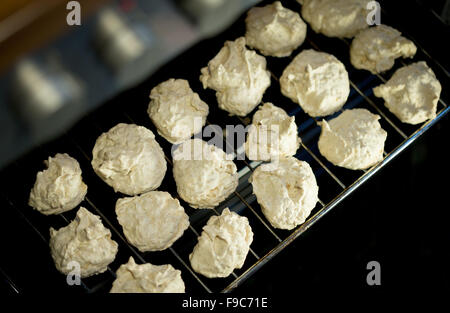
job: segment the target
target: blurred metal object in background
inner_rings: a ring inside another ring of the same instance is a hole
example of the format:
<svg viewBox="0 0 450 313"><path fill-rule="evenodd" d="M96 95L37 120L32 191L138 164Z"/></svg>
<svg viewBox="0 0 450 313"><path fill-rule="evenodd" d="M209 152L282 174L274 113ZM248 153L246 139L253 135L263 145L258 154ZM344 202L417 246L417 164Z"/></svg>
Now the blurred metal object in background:
<svg viewBox="0 0 450 313"><path fill-rule="evenodd" d="M146 47L145 37L141 36L132 29L127 23L124 16L123 18L118 12L111 8L107 8L99 14L96 30L95 43L104 60L115 69L119 69L134 61L141 56L142 56L145 51Z"/></svg>
<svg viewBox="0 0 450 313"><path fill-rule="evenodd" d="M71 123L84 109L82 101L83 93L83 89L82 84L55 59L50 59L46 64L40 64L30 59L25 59L18 64L14 70L10 88L10 93L12 108L18 114L24 125L27 125L30 135L34 141L49 137L54 134L62 132L67 124Z"/></svg>
<svg viewBox="0 0 450 313"><path fill-rule="evenodd" d="M258 0L176 0L179 4L180 8L182 8L194 22L202 35L209 36L218 32L230 24L234 18L241 14L243 9L250 7L258 2Z"/></svg>

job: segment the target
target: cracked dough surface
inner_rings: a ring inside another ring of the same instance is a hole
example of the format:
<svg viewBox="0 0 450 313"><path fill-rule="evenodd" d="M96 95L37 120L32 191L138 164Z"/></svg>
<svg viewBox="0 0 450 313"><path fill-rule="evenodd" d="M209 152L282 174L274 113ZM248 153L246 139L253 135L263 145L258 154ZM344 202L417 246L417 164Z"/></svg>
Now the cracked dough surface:
<svg viewBox="0 0 450 313"><path fill-rule="evenodd" d="M298 149L301 141L297 133L297 127L294 116L290 116L282 109L270 103L264 103L256 112L253 117L252 123L247 136L247 140L245 144L245 149L247 157L251 160L260 160L265 161L277 158L281 156L287 156L294 155Z"/></svg>
<svg viewBox="0 0 450 313"><path fill-rule="evenodd" d="M216 206L234 192L238 184L238 177L236 165L231 161L232 156L227 155L223 150L200 139L196 138L185 142L178 146L173 153L173 173L179 196L193 208L212 208Z"/></svg>
<svg viewBox="0 0 450 313"><path fill-rule="evenodd" d="M58 230L50 228L50 246L51 254L57 269L64 274L69 274L73 269L71 262L78 262L80 269L80 277L86 277L105 272L109 264L114 260L118 250L118 244L111 239L111 234L110 230L104 227L99 216L93 214L81 206L75 218L69 225Z"/></svg>
<svg viewBox="0 0 450 313"><path fill-rule="evenodd" d="M382 129L378 121L381 118L365 109L353 109L351 110L346 110L337 117L329 121L323 120L318 124L323 128L318 142L319 151L326 159L335 165L354 170L359 169L366 169L381 161L383 158L384 145L387 135L386 131Z"/></svg>
<svg viewBox="0 0 450 313"><path fill-rule="evenodd" d="M364 30L358 33L353 40L350 47L350 59L352 64L355 68L367 70L374 74L383 72L391 69L394 65L395 59L400 57L407 58L412 58L415 54L417 49L413 42L401 36L400 32L393 28L385 25L379 25Z"/></svg>
<svg viewBox="0 0 450 313"><path fill-rule="evenodd" d="M442 88L433 71L428 67L426 63L422 61L398 69L387 82L373 89L374 95L385 100L385 106L404 123L414 124L418 124L434 118L436 116L437 106Z"/></svg>
<svg viewBox="0 0 450 313"><path fill-rule="evenodd" d="M318 200L318 186L313 172L309 164L294 157L281 158L276 162L263 164L256 168L249 180L253 187L253 192L256 196L257 200L261 207L263 213L272 226L276 228L290 230L303 223L315 207Z"/></svg>
<svg viewBox="0 0 450 313"><path fill-rule="evenodd" d="M131 256L128 263L121 265L116 273L116 278L109 293L185 293L185 286L181 276L181 271L173 268L170 264L160 265L155 265L148 263L137 265L134 260Z"/></svg>
<svg viewBox="0 0 450 313"><path fill-rule="evenodd" d="M315 32L324 34L324 35L329 37L350 38L354 37L359 31L368 27L369 26L366 20L370 10L367 10L367 4L372 0L296 0L302 4L302 9L301 11L303 19L307 21Z"/></svg>
<svg viewBox="0 0 450 313"><path fill-rule="evenodd" d="M187 80L181 79L170 79L161 83L152 89L150 95L151 100L148 107L148 113L150 118L155 125L159 134L172 144L179 143L188 139L194 134L198 133L205 124L207 116L209 112L209 108L207 104L201 100L198 94L192 91Z"/></svg>
<svg viewBox="0 0 450 313"><path fill-rule="evenodd" d="M163 180L167 167L163 151L151 131L144 127L133 124L128 124L120 123L98 137L93 150L92 166L97 175L101 178L116 191L128 195L137 195L158 188Z"/></svg>
<svg viewBox="0 0 450 313"><path fill-rule="evenodd" d="M263 7L253 7L248 11L246 19L246 36L247 46L258 49L264 55L268 56L283 57L288 56L304 42L306 36L307 26L298 13L283 7L279 0Z"/></svg>
<svg viewBox="0 0 450 313"><path fill-rule="evenodd" d="M251 112L261 101L265 91L270 85L270 74L266 69L266 61L264 57L259 55L254 51L246 49L246 41L244 37L240 37L234 41L226 41L224 46L214 58L210 60L207 66L201 69L200 81L202 82L204 88L210 88L216 91L217 100L220 108L228 112L232 115L244 116Z"/></svg>
<svg viewBox="0 0 450 313"><path fill-rule="evenodd" d="M82 180L82 172L79 164L76 159L72 158L67 153L61 154L57 153L54 157L49 157L45 162L47 169L37 173L36 180L29 197L29 205L43 214L48 215L53 214L57 214L68 211L76 207L84 198L87 192L87 186Z"/></svg>
<svg viewBox="0 0 450 313"><path fill-rule="evenodd" d="M244 263L253 239L253 233L247 218L230 211L226 207L220 216L211 216L206 225L205 225L196 245L189 257L192 268L198 273L210 278L221 277L226 277L230 275L234 269L238 269L242 267Z"/></svg>
<svg viewBox="0 0 450 313"><path fill-rule="evenodd" d="M281 91L284 96L288 97L293 101L299 104L306 113L313 117L330 115L342 108L348 97L350 90L348 75L344 65L337 58L330 54L309 49L299 53L285 69L280 79Z"/></svg>
<svg viewBox="0 0 450 313"><path fill-rule="evenodd" d="M158 191L151 191L139 196L118 199L116 203L116 212L118 220L128 241L142 252L151 251L161 251L171 246L183 233L189 227L189 219L183 208L177 199L172 198L168 192Z"/></svg>

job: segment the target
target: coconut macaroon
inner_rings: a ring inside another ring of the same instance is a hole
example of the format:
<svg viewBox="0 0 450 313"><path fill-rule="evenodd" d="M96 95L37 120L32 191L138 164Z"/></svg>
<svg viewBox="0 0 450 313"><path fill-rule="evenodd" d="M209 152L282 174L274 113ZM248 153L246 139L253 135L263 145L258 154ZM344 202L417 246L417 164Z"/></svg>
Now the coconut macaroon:
<svg viewBox="0 0 450 313"><path fill-rule="evenodd" d="M86 277L105 272L109 264L114 260L118 250L118 244L111 239L111 234L110 230L104 227L99 216L92 214L82 206L78 211L75 218L69 225L58 230L50 228L50 245L51 255L54 261L56 268L62 273L67 275L74 270L75 266L80 266L80 277Z"/></svg>
<svg viewBox="0 0 450 313"><path fill-rule="evenodd" d="M353 66L358 69L364 69L369 71L374 74L380 73L388 70L392 68L396 59L401 57L406 58L411 58L415 55L417 48L413 42L403 37L400 32L393 28L386 25L379 25L361 31L354 38L350 47L350 59Z"/></svg>
<svg viewBox="0 0 450 313"><path fill-rule="evenodd" d="M62 154L58 153L54 157L50 157L43 162L48 168L37 173L36 180L29 197L29 205L43 214L47 215L56 214L68 211L76 207L84 198L87 192L87 186L82 180L82 172L79 164L76 159L72 158L67 153Z"/></svg>
<svg viewBox="0 0 450 313"><path fill-rule="evenodd" d="M209 278L226 277L230 275L234 269L238 269L242 267L244 263L253 239L253 233L247 218L239 215L225 208L220 216L211 216L207 223L204 227L197 244L189 256L190 262L193 270Z"/></svg>
<svg viewBox="0 0 450 313"><path fill-rule="evenodd" d="M238 184L238 176L236 166L229 156L221 149L215 146L211 145L198 138L186 141L178 146L172 153L173 159L173 173L179 196L193 208L212 208L216 206L234 192Z"/></svg>
<svg viewBox="0 0 450 313"><path fill-rule="evenodd" d="M369 27L367 20L367 17L370 12L367 6L371 0L296 0L302 4L302 8L301 12L303 19L307 21L315 32L324 34L324 35L329 37L350 38L354 37L359 31Z"/></svg>
<svg viewBox="0 0 450 313"><path fill-rule="evenodd" d="M387 83L381 85L373 89L374 95L385 100L385 105L401 122L412 124L418 124L434 118L436 116L437 106L442 88L440 83L437 79L432 69L427 66L426 62L421 61L398 69Z"/></svg>
<svg viewBox="0 0 450 313"><path fill-rule="evenodd" d="M266 103L256 111L253 117L252 123L249 129L245 146L246 155L250 160L267 161L272 159L276 159L282 156L290 156L295 154L299 147L301 141L298 135L294 116L290 116L282 109L270 103Z"/></svg>
<svg viewBox="0 0 450 313"><path fill-rule="evenodd" d="M142 252L151 251L161 251L171 246L183 233L189 227L189 218L177 199L172 198L168 192L158 191L151 191L139 196L123 198L117 200L115 209L119 223L122 226L124 234L128 241Z"/></svg>
<svg viewBox="0 0 450 313"><path fill-rule="evenodd" d="M224 46L214 58L210 60L207 66L201 69L200 81L202 82L204 88L210 88L216 91L217 100L220 108L228 112L232 115L245 116L250 112L261 102L264 92L270 85L270 74L266 69L266 61L264 57L259 55L254 51L245 48L246 41L244 37L240 37L234 41L226 41Z"/></svg>
<svg viewBox="0 0 450 313"><path fill-rule="evenodd" d="M263 164L256 168L249 180L253 188L253 192L256 196L257 200L261 207L263 213L272 226L276 228L290 230L303 223L315 207L318 200L318 186L313 172L309 164L294 157L290 156L281 158L275 162Z"/></svg>
<svg viewBox="0 0 450 313"><path fill-rule="evenodd" d="M329 121L323 120L318 123L322 128L318 143L318 147L321 154L329 161L335 165L349 169L355 170L360 169L366 169L374 165L383 159L384 144L388 133L382 129L378 120L381 118L365 109L353 109L351 110L346 110L337 117Z"/></svg>
<svg viewBox="0 0 450 313"><path fill-rule="evenodd" d="M137 265L132 256L127 263L121 265L116 273L116 278L113 283L110 293L185 293L185 286L181 276L181 271L173 268L171 264L159 265L155 265L148 263Z"/></svg>
<svg viewBox="0 0 450 313"><path fill-rule="evenodd" d="M150 118L155 125L159 134L172 144L179 143L188 139L193 135L199 132L205 124L209 109L208 105L200 99L199 95L192 91L187 80L181 79L173 79L173 78L161 83L152 89L150 95L151 100L148 107L148 113Z"/></svg>
<svg viewBox="0 0 450 313"><path fill-rule="evenodd" d="M299 53L285 69L280 79L281 90L282 94L299 104L306 113L313 117L330 115L341 109L345 103L350 92L350 88L348 74L343 64L337 58L330 54L309 49Z"/></svg>
<svg viewBox="0 0 450 313"><path fill-rule="evenodd" d="M263 7L253 7L248 11L246 19L246 32L245 37L248 46L259 50L262 54L267 56L282 57L288 56L304 42L306 36L307 26L298 13L283 7L279 0Z"/></svg>
<svg viewBox="0 0 450 313"><path fill-rule="evenodd" d="M155 189L159 187L164 177L167 168L164 154L153 133L145 127L132 124L128 124L120 123L98 137L92 152L93 158L91 163L93 168L97 175L101 178L116 191L128 195L135 195L147 192Z"/></svg>

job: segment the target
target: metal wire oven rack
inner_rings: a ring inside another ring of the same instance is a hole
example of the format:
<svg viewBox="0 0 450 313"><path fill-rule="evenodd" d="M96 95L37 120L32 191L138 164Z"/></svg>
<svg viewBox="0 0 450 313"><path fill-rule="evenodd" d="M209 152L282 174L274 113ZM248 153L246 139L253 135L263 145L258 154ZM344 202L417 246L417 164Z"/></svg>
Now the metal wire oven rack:
<svg viewBox="0 0 450 313"><path fill-rule="evenodd" d="M98 136L119 122L134 123L145 126L157 133L146 113L149 90L161 81L174 77L188 79L192 87L210 107L209 124L227 125L250 124L250 118L232 117L218 109L214 91L203 90L198 79L200 70L218 51L226 40L233 40L245 33L244 14L228 30L217 36L199 43L173 60L140 85L119 95L85 117L61 137L37 148L2 171L1 188L5 209L16 210L46 246L49 240L48 227L58 228L64 226L74 218L77 209L55 216L44 216L30 208L27 204L29 191L33 185L36 172L43 168L42 161L59 152L67 152L79 161L83 172L83 178L88 186L88 194L81 204L95 214L100 215L104 223L112 232L113 239L119 243L119 251L115 260L108 268L106 273L83 279L81 287L86 292L108 292L115 277L115 270L132 255L138 263L169 264L181 270L187 292L230 292L276 255L388 163L445 115L450 110L445 101L447 95L444 87L439 103L437 117L419 126L404 125L384 107L382 100L373 96L372 88L386 81L396 69L407 63L423 60L432 68L443 86L448 86L449 78L448 71L438 63L416 42L419 51L413 60L397 61L395 68L382 75L372 75L368 72L355 70L349 62L349 41L329 38L313 33L309 28L306 42L293 55L304 49L311 48L331 53L344 63L349 73L351 90L348 100L343 109L358 107L367 109L381 116L380 124L388 133L383 160L368 170L362 171L353 171L333 166L319 154L317 144L320 128L314 119L305 114L300 107L281 95L278 78L292 58L267 58L268 68L272 74L272 84L266 92L263 101L276 104L295 117L302 143L296 157L309 163L314 171L319 187L319 201L308 221L291 231L273 229L263 215L247 180L258 163L247 160L235 160L239 173L239 187L229 198L213 210L196 210L189 207L184 201L179 199L190 219L190 225L181 238L165 251L141 253L127 242L116 219L114 209L116 200L121 197L95 175L90 165L91 151ZM220 213L226 207L247 217L255 235L250 252L242 269L236 270L228 278L208 279L194 272L190 267L188 257L197 241L197 237L210 216ZM169 191L173 196L177 196L170 165L168 170L159 190ZM164 139L158 136L158 140L166 154L166 161L171 165L170 151L171 147ZM295 1L286 1L282 4L298 12L301 6ZM384 11L382 17L384 23L396 27ZM55 275L60 275L61 283L65 285L65 277L55 271ZM339 112L325 119L336 117Z"/></svg>

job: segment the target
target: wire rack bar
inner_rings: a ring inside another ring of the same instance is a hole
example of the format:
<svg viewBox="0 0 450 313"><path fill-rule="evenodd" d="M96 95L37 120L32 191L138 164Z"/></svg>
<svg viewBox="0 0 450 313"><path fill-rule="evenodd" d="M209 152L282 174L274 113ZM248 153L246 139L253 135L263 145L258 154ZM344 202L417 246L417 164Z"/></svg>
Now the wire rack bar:
<svg viewBox="0 0 450 313"><path fill-rule="evenodd" d="M350 79L350 84L357 94L379 113L382 118L404 139L395 149L388 153L383 150L383 160L379 163L366 170L351 184L347 186L334 174L330 168L323 163L319 157L302 142L301 146L333 179L342 189L336 197L328 203L318 200L319 208L315 214L309 217L307 221L295 229L283 240L276 234L274 230L252 206L252 201L248 201L239 192L235 191L232 197L236 197L264 226L278 242L272 249L263 256L259 256L250 247L250 253L256 258L256 262L246 269L242 274L238 275L233 271L234 280L221 291L229 292L240 284L248 277L271 259L314 224L328 212L341 202L362 184L382 168L443 117L450 109L442 99L438 99L444 108L439 111L434 119L425 123L409 137L391 120L383 112L363 91ZM130 245L114 225L88 197L85 197L86 202L93 210L99 214L112 231L130 250L140 262L145 263L144 255ZM8 206L14 207L19 214L48 247L48 241L26 216L22 210L23 205L18 206L5 195ZM208 292L212 291L173 248L168 248L174 256L199 284ZM261 162L248 161L243 159L245 165L239 172L239 179L253 171ZM91 157L68 133L63 134L83 156L90 163ZM106 280L89 289L82 280L83 287L90 293L96 291L105 286L109 282ZM445 68L436 61L413 39L417 47L449 76ZM317 44L308 36L306 41L317 50L321 51ZM103 129L89 117L90 124L100 131ZM240 151L233 148L225 136L224 138L227 146L232 148L234 155ZM135 123L128 113L121 112L131 123ZM189 228L198 238L199 234L190 223ZM278 82L279 80L274 73L270 71L271 78ZM166 161L172 166L172 159L164 154ZM245 125L249 122L240 117L236 117ZM386 82L381 74L376 75L381 81ZM115 277L115 274L108 266L108 272ZM67 218L61 213L62 218L68 223ZM214 214L219 215L217 210L213 208ZM349 41L342 39L349 46ZM400 60L404 66L404 60ZM14 166L20 166L16 162ZM294 58L289 55L290 60Z"/></svg>
<svg viewBox="0 0 450 313"><path fill-rule="evenodd" d="M346 188L345 184L341 182L341 180L329 170L327 166L309 149L303 142L301 142L301 146L311 155L330 176L344 189Z"/></svg>
<svg viewBox="0 0 450 313"><path fill-rule="evenodd" d="M169 247L169 249L174 255L183 265L191 274L192 276L196 278L196 279L203 287L208 293L212 293L212 290L207 287L206 285L194 272L185 262L172 247Z"/></svg>
<svg viewBox="0 0 450 313"><path fill-rule="evenodd" d="M240 194L235 191L234 194L236 194L238 197L250 210L255 216L280 243L282 241L267 224L264 220L245 200ZM226 138L227 137L222 137L225 139L225 143L233 150L231 151L235 151L234 147L231 146L231 145ZM244 161L247 167L251 171L253 171L253 169L250 165L245 159ZM254 251L250 249L251 253L255 256L255 258L259 259L259 257ZM129 120L133 123L135 123L132 118L127 115L129 114L124 113ZM173 165L172 161L166 156L165 156L169 163L169 164ZM218 215L221 215L215 210L214 208L214 212ZM207 120L207 125L212 125L208 122ZM198 237L198 232L194 231L197 235ZM192 226L191 229L193 229Z"/></svg>
<svg viewBox="0 0 450 313"><path fill-rule="evenodd" d="M253 214L278 241L281 242L281 240L264 220L241 195L236 191L234 191L234 193L241 201ZM227 145L235 152L235 148L229 143L226 137L224 137L224 139ZM246 165L249 169L250 171L254 171L252 167L248 162L244 160ZM253 251L253 253L258 260L259 258Z"/></svg>
<svg viewBox="0 0 450 313"><path fill-rule="evenodd" d="M62 218L64 220L65 224L69 224L71 222L66 216L65 218L64 212L57 215ZM115 272L111 269L109 265L107 267L108 272L115 278L116 276ZM92 287L91 289L93 289Z"/></svg>
<svg viewBox="0 0 450 313"><path fill-rule="evenodd" d="M251 210L254 214L260 221L279 242L283 241L279 238L279 236L275 234L275 233L260 216L256 212L252 207L239 193L235 191L235 195L247 206L247 208Z"/></svg>
<svg viewBox="0 0 450 313"><path fill-rule="evenodd" d="M388 122L404 139L408 138L401 129L394 124L378 107L376 104L361 91L354 82L349 79L350 85L354 88L356 92L362 96L366 101L368 103ZM318 51L322 51L317 44L312 41L311 39L307 38L308 42ZM349 44L346 40L342 40L347 43L347 46Z"/></svg>
<svg viewBox="0 0 450 313"><path fill-rule="evenodd" d="M125 244L141 263L146 263L146 262L142 255L135 250L114 226L104 214L97 207L86 195L85 199L88 204L97 212L113 231ZM181 260L182 265L191 273L194 278L208 293L213 292L206 285L191 269L185 262ZM63 135L75 146L86 159L89 162L91 162L91 158L89 156L74 139L65 132ZM91 121L91 124L95 127L100 131L103 131L97 124ZM171 249L170 250L175 257L180 260L180 258L178 254L175 255L175 250ZM130 117L124 111L123 113L128 119L134 123ZM171 165L171 160L165 155L166 161L167 159ZM198 234L191 226L190 228L194 233L198 235Z"/></svg>
<svg viewBox="0 0 450 313"><path fill-rule="evenodd" d="M16 284L12 281L8 274L0 267L0 275L2 275L8 284L14 292L16 294L20 294L20 291Z"/></svg>
<svg viewBox="0 0 450 313"><path fill-rule="evenodd" d="M352 184L343 191L324 207L311 217L294 231L289 236L270 251L223 290L223 292L229 292L235 288L253 272L258 269L272 258L319 220L327 213L342 201L362 184L376 173L418 138L433 125L438 122L441 118L447 114L450 108L445 108L440 111L437 116L420 127L415 133L405 140L390 153L379 163L365 173Z"/></svg>
<svg viewBox="0 0 450 313"><path fill-rule="evenodd" d="M350 85L367 101L378 113L379 114L397 131L397 133L405 139L409 138L408 137L400 128L396 126L396 124L389 119L378 107L373 101L369 98L350 80Z"/></svg>
<svg viewBox="0 0 450 313"><path fill-rule="evenodd" d="M257 260L261 258L250 248L249 250ZM213 210L217 216L220 216L220 214L214 207Z"/></svg>
<svg viewBox="0 0 450 313"><path fill-rule="evenodd" d="M10 207L12 207L15 211L19 213L20 215L24 220L34 231L41 239L47 247L49 247L49 243L46 238L34 225L24 214L19 208L20 207L16 206L8 196L2 193L3 197L6 201ZM87 287L88 286L84 283L83 279L80 279L80 283L83 288L89 293L93 292L92 291L91 288ZM13 164L17 165L15 162Z"/></svg>
<svg viewBox="0 0 450 313"><path fill-rule="evenodd" d="M447 77L450 77L450 74L446 68L431 56L429 52L412 36L409 34L407 35L408 39L409 39L414 42L414 43L421 51L424 54L431 60L444 72ZM382 6L381 8L381 12L386 16L390 16L390 15ZM392 17L393 16L389 17L392 18Z"/></svg>

